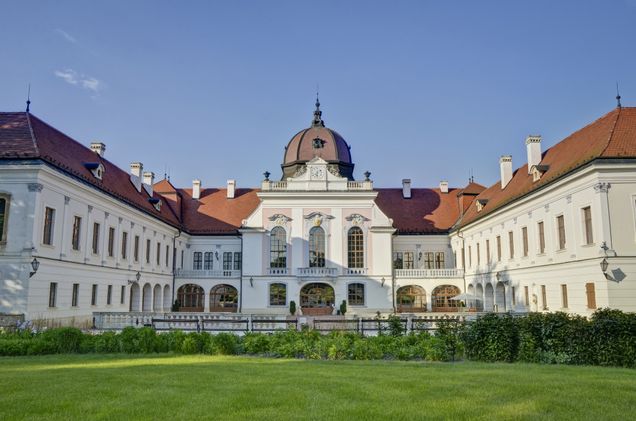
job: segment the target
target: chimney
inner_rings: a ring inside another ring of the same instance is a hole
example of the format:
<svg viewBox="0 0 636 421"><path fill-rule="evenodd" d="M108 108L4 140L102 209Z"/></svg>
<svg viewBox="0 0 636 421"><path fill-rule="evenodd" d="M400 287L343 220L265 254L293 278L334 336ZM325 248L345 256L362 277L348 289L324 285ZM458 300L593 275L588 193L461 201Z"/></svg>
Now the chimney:
<svg viewBox="0 0 636 421"><path fill-rule="evenodd" d="M512 177L512 156L508 155L504 155L506 156L501 156L499 161L500 163L501 188L504 189L509 182L511 181Z"/></svg>
<svg viewBox="0 0 636 421"><path fill-rule="evenodd" d="M441 193L446 194L448 193L448 181L440 181L439 186Z"/></svg>
<svg viewBox="0 0 636 421"><path fill-rule="evenodd" d="M227 180L227 198L229 199L233 199L235 196L236 181L234 180Z"/></svg>
<svg viewBox="0 0 636 421"><path fill-rule="evenodd" d="M411 197L411 180L409 179L403 179L402 182L403 198L408 199L412 198Z"/></svg>
<svg viewBox="0 0 636 421"><path fill-rule="evenodd" d="M531 167L540 163L542 158L541 155L541 135L531 135L526 138L527 153L528 169L528 174L532 173L531 172Z"/></svg>
<svg viewBox="0 0 636 421"><path fill-rule="evenodd" d="M146 190L151 197L153 196L153 187L155 175L153 172L143 172L143 185Z"/></svg>
<svg viewBox="0 0 636 421"><path fill-rule="evenodd" d="M138 192L141 192L142 186L142 180L143 164L140 162L132 162L130 165L131 178L130 176L131 181L135 187Z"/></svg>
<svg viewBox="0 0 636 421"><path fill-rule="evenodd" d="M201 182L199 179L195 179L192 183L192 198L196 200L200 200L201 188Z"/></svg>
<svg viewBox="0 0 636 421"><path fill-rule="evenodd" d="M104 157L106 146L104 143L100 142L92 142L90 145L90 149L101 157Z"/></svg>

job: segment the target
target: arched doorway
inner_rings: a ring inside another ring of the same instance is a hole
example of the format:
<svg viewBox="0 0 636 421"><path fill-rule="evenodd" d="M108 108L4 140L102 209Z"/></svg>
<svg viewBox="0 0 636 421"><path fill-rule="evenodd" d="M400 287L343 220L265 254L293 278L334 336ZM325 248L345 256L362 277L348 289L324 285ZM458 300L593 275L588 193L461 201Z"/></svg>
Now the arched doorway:
<svg viewBox="0 0 636 421"><path fill-rule="evenodd" d="M301 289L300 296L300 305L304 315L329 315L333 313L333 306L335 303L335 295L334 290L330 285L322 283L311 283L306 285Z"/></svg>
<svg viewBox="0 0 636 421"><path fill-rule="evenodd" d="M210 312L238 312L238 290L232 286L224 284L214 286L210 292Z"/></svg>
<svg viewBox="0 0 636 421"><path fill-rule="evenodd" d="M435 312L456 312L461 305L461 301L450 299L460 294L459 288L451 285L442 285L434 288L432 295L432 310Z"/></svg>
<svg viewBox="0 0 636 421"><path fill-rule="evenodd" d="M506 310L505 295L505 287L503 283L499 281L496 285L495 292L495 300L496 310L499 312L505 312Z"/></svg>
<svg viewBox="0 0 636 421"><path fill-rule="evenodd" d="M186 312L204 312L204 298L205 294L203 288L195 284L186 284L179 287L177 294L177 300L179 303L179 311Z"/></svg>
<svg viewBox="0 0 636 421"><path fill-rule="evenodd" d="M131 285L130 289L129 304L129 311L133 312L137 312L140 311L140 289L139 284L135 282Z"/></svg>
<svg viewBox="0 0 636 421"><path fill-rule="evenodd" d="M487 283L485 288L484 303L484 311L493 311L494 307L494 290L491 283Z"/></svg>
<svg viewBox="0 0 636 421"><path fill-rule="evenodd" d="M483 287L481 284L477 284L476 289L475 295L480 299L478 300L477 301L477 311L483 311L484 309L484 292Z"/></svg>
<svg viewBox="0 0 636 421"><path fill-rule="evenodd" d="M170 292L170 287L166 284L163 289L163 307L164 311L170 311L172 306Z"/></svg>
<svg viewBox="0 0 636 421"><path fill-rule="evenodd" d="M425 290L421 287L414 285L408 285L410 286L405 286L398 289L396 295L396 306L398 312L423 312L427 311L426 294Z"/></svg>
<svg viewBox="0 0 636 421"><path fill-rule="evenodd" d="M144 285L142 293L142 311L147 312L151 312L152 310L152 289L151 285L147 283L147 284Z"/></svg>
<svg viewBox="0 0 636 421"><path fill-rule="evenodd" d="M158 312L162 311L162 299L163 299L161 286L158 284L156 284L153 290L153 310L154 312Z"/></svg>

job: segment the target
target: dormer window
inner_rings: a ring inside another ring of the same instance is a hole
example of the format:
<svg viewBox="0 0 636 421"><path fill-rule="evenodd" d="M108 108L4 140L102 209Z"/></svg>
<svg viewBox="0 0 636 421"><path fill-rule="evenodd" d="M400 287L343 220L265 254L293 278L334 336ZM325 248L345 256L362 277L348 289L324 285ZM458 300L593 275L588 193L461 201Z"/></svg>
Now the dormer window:
<svg viewBox="0 0 636 421"><path fill-rule="evenodd" d="M483 208L487 203L489 201L486 199L478 199L476 202L476 204L477 212L481 212Z"/></svg>
<svg viewBox="0 0 636 421"><path fill-rule="evenodd" d="M156 198L149 198L148 200L154 207L157 211L160 211L161 209L161 205L162 203L160 199Z"/></svg>
<svg viewBox="0 0 636 421"><path fill-rule="evenodd" d="M316 149L321 149L324 147L325 141L317 137L313 139L312 144L313 148Z"/></svg>
<svg viewBox="0 0 636 421"><path fill-rule="evenodd" d="M533 182L536 182L540 180L542 176L549 168L549 166L545 165L533 165L531 169L532 176L533 178Z"/></svg>
<svg viewBox="0 0 636 421"><path fill-rule="evenodd" d="M96 178L100 180L102 180L104 172L104 168L103 164L96 162L85 162L84 164L85 168L86 168L91 171L92 175Z"/></svg>

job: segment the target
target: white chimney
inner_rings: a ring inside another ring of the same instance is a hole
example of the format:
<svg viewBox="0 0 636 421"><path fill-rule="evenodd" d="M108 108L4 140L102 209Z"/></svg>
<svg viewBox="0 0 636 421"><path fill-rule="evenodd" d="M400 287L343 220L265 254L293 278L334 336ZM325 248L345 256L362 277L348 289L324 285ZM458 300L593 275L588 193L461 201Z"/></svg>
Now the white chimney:
<svg viewBox="0 0 636 421"><path fill-rule="evenodd" d="M106 146L104 143L100 142L92 142L90 145L90 149L101 157L104 157Z"/></svg>
<svg viewBox="0 0 636 421"><path fill-rule="evenodd" d="M440 181L439 186L441 194L442 193L447 194L448 192L448 181Z"/></svg>
<svg viewBox="0 0 636 421"><path fill-rule="evenodd" d="M140 162L132 162L130 165L131 178L130 176L131 181L135 187L138 192L141 192L142 186L142 180L143 164Z"/></svg>
<svg viewBox="0 0 636 421"><path fill-rule="evenodd" d="M192 183L192 198L198 200L200 199L201 191L201 182L199 179L195 179Z"/></svg>
<svg viewBox="0 0 636 421"><path fill-rule="evenodd" d="M411 180L409 179L404 179L402 180L403 198L408 199L412 198L411 197Z"/></svg>
<svg viewBox="0 0 636 421"><path fill-rule="evenodd" d="M155 175L153 172L144 172L143 175L143 185L146 190L150 196L153 196L153 187Z"/></svg>
<svg viewBox="0 0 636 421"><path fill-rule="evenodd" d="M233 199L235 196L236 181L234 180L227 180L227 198L229 199Z"/></svg>
<svg viewBox="0 0 636 421"><path fill-rule="evenodd" d="M541 155L541 135L531 135L526 138L527 153L528 167L528 174L532 173L531 172L531 167L540 163L542 158Z"/></svg>
<svg viewBox="0 0 636 421"><path fill-rule="evenodd" d="M508 155L504 155L506 156L501 156L499 161L500 163L501 188L504 189L511 180L512 178L512 156Z"/></svg>

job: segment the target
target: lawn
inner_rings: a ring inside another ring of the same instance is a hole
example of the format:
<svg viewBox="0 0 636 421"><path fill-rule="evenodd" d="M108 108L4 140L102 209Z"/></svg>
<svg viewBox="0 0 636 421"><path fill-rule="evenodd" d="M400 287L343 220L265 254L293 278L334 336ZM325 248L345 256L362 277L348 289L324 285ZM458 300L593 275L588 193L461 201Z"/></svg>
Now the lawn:
<svg viewBox="0 0 636 421"><path fill-rule="evenodd" d="M146 357L122 355L57 355L34 357L0 357L0 416L1 420L26 419L79 419L147 419L283 420L290 419L379 420L440 419L625 419L636 411L636 372L631 369L513 364L400 362L386 361L319 361L207 356L180 356L162 355Z"/></svg>

